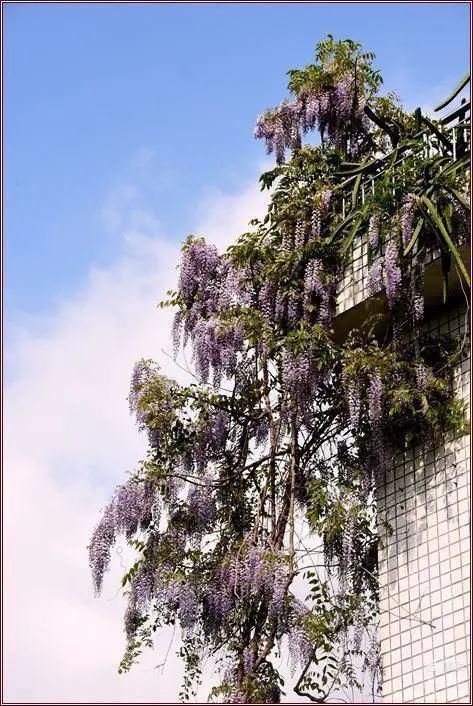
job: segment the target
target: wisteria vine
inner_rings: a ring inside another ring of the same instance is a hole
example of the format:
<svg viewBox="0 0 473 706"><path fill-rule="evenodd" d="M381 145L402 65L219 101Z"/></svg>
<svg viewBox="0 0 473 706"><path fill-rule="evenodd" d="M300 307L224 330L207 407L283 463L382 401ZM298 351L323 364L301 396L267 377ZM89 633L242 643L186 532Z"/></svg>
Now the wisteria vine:
<svg viewBox="0 0 473 706"><path fill-rule="evenodd" d="M361 655L370 678L380 683L379 651L376 639L377 545L374 495L377 472L388 464L394 450L463 425L463 408L451 393L451 363L457 343L422 334L424 253L436 242L435 219L428 216L432 194L419 187L420 158L413 149L394 195L391 176L380 178L359 212L341 213L341 187L355 158L361 165L400 144L416 127L392 97L379 97L381 77L372 67L373 56L349 40L339 42L330 37L317 45L317 63L289 74L292 99L258 117L255 133L276 156L276 167L261 177L263 188L273 189L268 214L222 254L202 238L189 237L183 247L178 286L165 304L176 307L172 335L176 357L182 347L191 348L195 383L184 386L164 376L151 360L138 361L132 375L129 403L139 428L148 432L149 453L136 472L116 492L93 533L89 553L95 591L99 594L115 542L122 535L136 551L137 559L122 581L129 601L124 621L127 647L120 669L128 669L161 625L180 625L186 675L181 697L188 700L200 678L203 655L214 658L221 679L208 698L229 703L279 703L286 687L274 658L289 653L295 693L322 703L334 688L361 688L356 659ZM369 293L385 302L382 336L367 327L354 330L341 342L337 334L336 291L354 237L365 233L370 252ZM449 189L438 196L435 206L447 208L459 239L465 237L468 206L454 195L464 191L463 172L455 171ZM322 146L303 145L303 137L318 128Z"/></svg>

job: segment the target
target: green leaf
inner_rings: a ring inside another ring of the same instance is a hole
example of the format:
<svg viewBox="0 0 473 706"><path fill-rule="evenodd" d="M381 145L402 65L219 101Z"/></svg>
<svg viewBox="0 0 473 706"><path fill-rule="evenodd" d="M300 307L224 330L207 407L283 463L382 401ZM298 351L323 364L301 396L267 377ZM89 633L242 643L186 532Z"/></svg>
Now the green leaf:
<svg viewBox="0 0 473 706"><path fill-rule="evenodd" d="M352 208L355 208L356 204L356 201L362 177L362 173L360 173L356 178L352 194Z"/></svg>
<svg viewBox="0 0 473 706"><path fill-rule="evenodd" d="M435 112L436 112L447 106L450 102L454 100L454 99L468 83L470 78L470 73L468 72L463 78L450 95L435 108Z"/></svg>
<svg viewBox="0 0 473 706"><path fill-rule="evenodd" d="M437 226L451 253L455 259L460 271L469 287L471 283L470 278L462 259L445 226L436 208L427 196L421 196L423 202L426 206L433 220Z"/></svg>
<svg viewBox="0 0 473 706"><path fill-rule="evenodd" d="M351 231L344 243L341 250L342 255L346 254L352 243L366 214L367 206L366 203L360 211L356 212L358 215L354 223Z"/></svg>
<svg viewBox="0 0 473 706"><path fill-rule="evenodd" d="M421 128L422 115L421 108L419 107L414 111L415 127L416 132L418 132Z"/></svg>
<svg viewBox="0 0 473 706"><path fill-rule="evenodd" d="M412 237L405 250L404 251L403 255L405 256L410 252L414 245L417 240L422 228L424 222L423 218L419 218L419 219L413 233Z"/></svg>
<svg viewBox="0 0 473 706"><path fill-rule="evenodd" d="M451 152L453 152L453 146L450 140L439 130L435 124L430 121L427 117L421 115L421 121L428 126L430 130L434 133L440 142Z"/></svg>
<svg viewBox="0 0 473 706"><path fill-rule="evenodd" d="M366 171L376 164L382 162L379 158L371 160L372 161L368 162L360 165L354 169L347 170L339 173L340 175L347 176L352 176L364 173ZM350 180L349 178L347 181L341 184L339 188L342 188L344 184L348 183Z"/></svg>
<svg viewBox="0 0 473 706"><path fill-rule="evenodd" d="M470 204L466 197L463 194L453 187L442 184L441 187L453 195L466 209L470 210Z"/></svg>
<svg viewBox="0 0 473 706"><path fill-rule="evenodd" d="M443 302L445 305L447 301L448 291L448 280L449 274L451 267L451 256L450 252L442 253L442 296Z"/></svg>
<svg viewBox="0 0 473 706"><path fill-rule="evenodd" d="M469 155L466 155L445 167L438 173L437 178L441 176L451 175L457 171L464 168L468 166L469 162Z"/></svg>
<svg viewBox="0 0 473 706"><path fill-rule="evenodd" d="M355 218L359 211L350 212L343 222L339 224L333 232L327 239L328 243L332 242L337 235Z"/></svg>

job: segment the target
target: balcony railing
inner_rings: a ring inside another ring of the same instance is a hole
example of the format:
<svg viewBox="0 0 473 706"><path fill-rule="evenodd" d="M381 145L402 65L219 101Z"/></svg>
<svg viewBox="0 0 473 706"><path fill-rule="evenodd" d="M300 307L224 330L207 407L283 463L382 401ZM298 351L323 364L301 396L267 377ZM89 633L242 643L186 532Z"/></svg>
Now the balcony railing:
<svg viewBox="0 0 473 706"><path fill-rule="evenodd" d="M337 318L346 320L346 325L340 320L339 325L343 330L348 327L348 312L370 298L368 287L368 236L365 232L355 237L347 257L347 265L337 287ZM422 137L423 144L421 156L428 159L436 155L448 157L453 163L461 153L468 153L470 149L470 101L463 100L461 104L442 118L440 122L444 129L442 133L448 139L444 140L427 126L417 133L416 138ZM352 193L356 175L346 180L338 202L343 219L347 216L349 208L353 210L363 205L369 193L374 193L377 180L389 169L400 166L401 176L402 181L402 164L412 153L412 148L408 147L398 149L398 158L392 164L392 154L382 158L373 164L360 183L354 203ZM432 273L440 279L441 271L439 263L440 251L433 249L425 255L425 264L430 266L426 275L426 284L432 277ZM454 272L451 279L451 290L453 294L461 286ZM469 248L463 245L460 249L463 260L469 262ZM393 199L396 199L396 184L393 180ZM383 306L379 302L373 306L378 310ZM426 304L430 295L426 291Z"/></svg>

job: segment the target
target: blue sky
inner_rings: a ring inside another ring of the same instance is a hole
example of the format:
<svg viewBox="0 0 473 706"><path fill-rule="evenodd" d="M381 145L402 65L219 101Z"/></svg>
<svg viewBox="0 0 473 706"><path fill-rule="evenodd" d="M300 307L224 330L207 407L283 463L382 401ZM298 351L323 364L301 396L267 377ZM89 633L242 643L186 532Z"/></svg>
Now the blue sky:
<svg viewBox="0 0 473 706"><path fill-rule="evenodd" d="M182 239L194 225L195 207L209 188L236 189L241 180L256 174L255 165L263 155L263 146L251 138L256 114L284 97L287 69L310 62L315 42L329 31L339 37L352 37L374 51L385 78L385 89L396 89L408 105L429 104L442 96L465 71L469 57L467 3L412 3L228 4L168 5L124 4L5 4L5 177L6 295L8 319L16 321L31 320L52 309L79 286L91 264L105 264L115 257L114 223L103 213L109 199L138 199L143 207L151 207L169 238ZM139 196L127 194L123 184L138 184Z"/></svg>

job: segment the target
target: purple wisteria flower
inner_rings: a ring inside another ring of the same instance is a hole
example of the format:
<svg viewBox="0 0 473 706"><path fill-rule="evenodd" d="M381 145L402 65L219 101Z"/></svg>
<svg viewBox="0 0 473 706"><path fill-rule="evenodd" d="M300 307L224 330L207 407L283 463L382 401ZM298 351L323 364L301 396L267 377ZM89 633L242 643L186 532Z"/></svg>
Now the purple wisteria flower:
<svg viewBox="0 0 473 706"><path fill-rule="evenodd" d="M304 221L298 220L296 225L295 234L295 248L302 248L305 244L305 226Z"/></svg>
<svg viewBox="0 0 473 706"><path fill-rule="evenodd" d="M150 516L151 509L155 498L155 492L153 486L149 483L144 483L131 480L119 487L115 495L113 502L114 519L116 531L130 537L136 532L140 523L145 517Z"/></svg>
<svg viewBox="0 0 473 706"><path fill-rule="evenodd" d="M375 371L372 375L370 382L368 397L368 408L369 418L372 425L377 424L381 416L382 410L383 384L379 372Z"/></svg>
<svg viewBox="0 0 473 706"><path fill-rule="evenodd" d="M314 90L305 90L298 96L298 102L300 110L302 131L305 133L312 130L316 127L319 115L320 101L319 95Z"/></svg>
<svg viewBox="0 0 473 706"><path fill-rule="evenodd" d="M279 562L274 572L274 577L272 589L272 595L268 609L268 614L270 618L276 618L282 614L286 598L288 583L289 569L286 563Z"/></svg>
<svg viewBox="0 0 473 706"><path fill-rule="evenodd" d="M420 362L415 365L415 376L418 389L422 391L427 383L432 377L432 373L429 367L424 364L425 363Z"/></svg>
<svg viewBox="0 0 473 706"><path fill-rule="evenodd" d="M312 259L307 265L304 277L304 297L305 303L309 303L313 294L321 296L324 290L324 287L320 276L323 271L321 262L317 259Z"/></svg>
<svg viewBox="0 0 473 706"><path fill-rule="evenodd" d="M398 249L396 243L391 240L387 245L384 260L384 282L389 306L392 307L399 297L400 291L400 286L402 278L401 270L398 263Z"/></svg>
<svg viewBox="0 0 473 706"><path fill-rule="evenodd" d="M416 206L416 198L414 194L408 194L404 199L402 208L401 209L401 224L402 242L404 247L407 247L412 237L413 231L413 224Z"/></svg>
<svg viewBox="0 0 473 706"><path fill-rule="evenodd" d="M192 241L184 249L181 261L178 293L184 304L174 318L173 328L174 351L177 355L182 331L184 335L184 345L191 340L196 371L202 382L208 383L212 372L214 385L219 386L222 376L234 374L237 359L237 355L243 343L242 329L237 325L229 325L223 326L220 317L221 311L228 307L233 303L251 304L245 286L245 272L234 268L230 263L219 256L216 248L201 241Z"/></svg>
<svg viewBox="0 0 473 706"><path fill-rule="evenodd" d="M287 228L283 231L283 235L281 245L281 251L287 254L291 253L294 249L295 244L294 243L294 233L292 229Z"/></svg>
<svg viewBox="0 0 473 706"><path fill-rule="evenodd" d="M233 608L235 597L234 591L235 577L232 569L228 566L217 568L214 582L210 593L208 597L210 610L214 619L217 624L223 623L227 618Z"/></svg>
<svg viewBox="0 0 473 706"><path fill-rule="evenodd" d="M274 618L278 617L284 605L288 582L289 568L287 563L282 555L267 548L256 544L250 544L234 556L228 565L220 567L216 573L214 587L209 597L209 608L217 624L226 620L235 605L242 602L259 601L264 597L268 602L268 614Z"/></svg>
<svg viewBox="0 0 473 706"><path fill-rule="evenodd" d="M312 211L311 218L311 235L312 239L316 239L320 236L321 228L321 212L319 207L315 207Z"/></svg>
<svg viewBox="0 0 473 706"><path fill-rule="evenodd" d="M357 429L360 421L361 403L361 395L358 381L350 381L348 386L347 397L350 422L353 429Z"/></svg>
<svg viewBox="0 0 473 706"><path fill-rule="evenodd" d="M122 534L130 538L137 531L141 522L151 519L152 511L156 501L155 489L152 484L140 482L131 479L117 489L111 503L107 506L99 523L94 530L89 547L89 564L91 569L93 582L96 594L100 593L103 581L103 576L109 567L111 555L111 549L118 535Z"/></svg>
<svg viewBox="0 0 473 706"><path fill-rule="evenodd" d="M303 89L295 101L284 100L278 107L267 111L258 117L254 132L255 138L265 140L268 154L274 152L278 164L284 163L286 149L298 149L301 145L301 132L306 133L317 126L323 138L325 135L336 148L345 148L346 123L351 122L366 129L367 123L363 113L364 97L355 93L355 82L351 76L345 75L334 83L317 89Z"/></svg>
<svg viewBox="0 0 473 706"><path fill-rule="evenodd" d="M254 133L255 138L265 140L268 154L275 152L277 165L283 163L286 149L295 149L301 146L300 125L301 116L300 113L300 104L296 101L292 101L285 100L278 107L267 111L258 117L255 128Z"/></svg>
<svg viewBox="0 0 473 706"><path fill-rule="evenodd" d="M246 646L243 652L243 667L245 675L249 675L252 673L255 663L255 658L254 649L249 646Z"/></svg>
<svg viewBox="0 0 473 706"><path fill-rule="evenodd" d="M421 322L424 317L424 296L421 294L416 294L414 297L412 302L414 318L416 322Z"/></svg>
<svg viewBox="0 0 473 706"><path fill-rule="evenodd" d="M372 248L376 248L378 246L379 236L379 215L375 214L375 215L371 216L369 220L368 231L368 235L369 243Z"/></svg>
<svg viewBox="0 0 473 706"><path fill-rule="evenodd" d="M288 293L287 300L287 308L286 310L287 320L292 323L297 323L299 319L300 315L300 297L298 292L292 290Z"/></svg>
<svg viewBox="0 0 473 706"><path fill-rule="evenodd" d="M383 264L381 259L377 259L373 264L370 269L368 273L367 286L368 292L372 297L382 291L383 287Z"/></svg>
<svg viewBox="0 0 473 706"><path fill-rule="evenodd" d="M251 545L235 566L234 569L237 573L237 588L240 598L244 600L254 597L262 590L267 589L271 590L273 583L273 575L264 549L256 545Z"/></svg>
<svg viewBox="0 0 473 706"><path fill-rule="evenodd" d="M324 215L328 212L330 207L332 196L332 190L327 188L322 190L321 195L321 209Z"/></svg>
<svg viewBox="0 0 473 706"><path fill-rule="evenodd" d="M141 429L146 428L149 418L149 412L142 409L141 403L150 383L154 378L159 377L159 367L151 361L142 359L136 363L133 369L130 385L130 389L128 398L130 413L135 414L138 426Z"/></svg>
<svg viewBox="0 0 473 706"><path fill-rule="evenodd" d="M235 372L237 361L237 356L243 345L243 332L239 326L227 327L223 328L218 318L214 317L208 320L202 319L196 325L192 337L195 363L197 374L204 383L209 382L210 371L213 370L213 381L215 386L219 386L223 374L230 376Z"/></svg>
<svg viewBox="0 0 473 706"><path fill-rule="evenodd" d="M135 606L142 613L152 600L153 594L157 579L157 573L155 568L145 561L142 561L138 569L131 579L131 588L130 592L129 603Z"/></svg>
<svg viewBox="0 0 473 706"><path fill-rule="evenodd" d="M226 262L221 265L222 273L221 282L219 289L218 309L223 309L228 307L233 303L237 303L246 299L245 285L244 282L246 270L239 270Z"/></svg>
<svg viewBox="0 0 473 706"><path fill-rule="evenodd" d="M197 622L199 615L199 609L200 603L197 595L193 587L189 582L184 581L179 584L177 593L179 605L179 618L182 629L189 631L193 629Z"/></svg>
<svg viewBox="0 0 473 706"><path fill-rule="evenodd" d="M283 351L282 358L282 377L285 390L295 399L299 400L301 403L310 398L312 391L318 380L318 373L313 361L313 357L309 350L296 354L290 351Z"/></svg>
<svg viewBox="0 0 473 706"><path fill-rule="evenodd" d="M218 410L212 417L209 424L206 428L206 434L208 442L212 449L219 450L224 448L228 435L231 418L229 413L225 410Z"/></svg>
<svg viewBox="0 0 473 706"><path fill-rule="evenodd" d="M89 565L91 569L95 594L99 595L101 591L103 581L103 577L109 567L111 558L111 549L116 539L113 506L110 504L105 510L101 519L93 533L89 547Z"/></svg>
<svg viewBox="0 0 473 706"><path fill-rule="evenodd" d="M259 307L262 314L267 320L271 321L274 311L277 289L277 285L267 279L264 283L260 290L258 299L259 303Z"/></svg>
<svg viewBox="0 0 473 706"><path fill-rule="evenodd" d="M290 663L291 667L291 674L293 675L298 667L304 667L311 655L313 648L313 644L308 636L303 624L304 619L309 611L300 601L295 601L293 623L288 634Z"/></svg>
<svg viewBox="0 0 473 706"><path fill-rule="evenodd" d="M127 640L131 642L136 634L138 628L142 618L142 614L136 605L133 601L129 601L126 608L124 616L124 627Z"/></svg>
<svg viewBox="0 0 473 706"><path fill-rule="evenodd" d="M257 447L262 446L267 442L269 431L269 427L267 422L263 420L257 427L255 433L255 443Z"/></svg>
<svg viewBox="0 0 473 706"><path fill-rule="evenodd" d="M236 278L234 273L230 274L228 263L223 261L215 247L202 241L190 242L184 250L181 260L178 292L183 301L184 307L175 321L175 339L178 331L183 325L184 345L196 327L202 320L210 318L219 310L222 296L232 296L228 286L230 281L235 285Z"/></svg>
<svg viewBox="0 0 473 706"><path fill-rule="evenodd" d="M212 487L212 478L208 475L203 478L203 485L196 485L191 488L187 497L187 502L190 510L195 519L195 530L199 531L203 528L209 527L216 517L216 505Z"/></svg>
<svg viewBox="0 0 473 706"><path fill-rule="evenodd" d="M331 301L329 289L323 283L321 277L323 271L321 263L317 258L309 262L306 268L304 279L304 317L310 321L311 315L310 307L314 307L317 302L318 306L317 317L317 322L324 324L328 323L331 317Z"/></svg>
<svg viewBox="0 0 473 706"><path fill-rule="evenodd" d="M179 293L187 303L192 303L197 294L205 291L207 296L203 300L207 312L211 313L217 304L216 298L217 292L215 280L221 269L222 263L216 247L200 241L190 243L183 253L180 266L179 287Z"/></svg>

